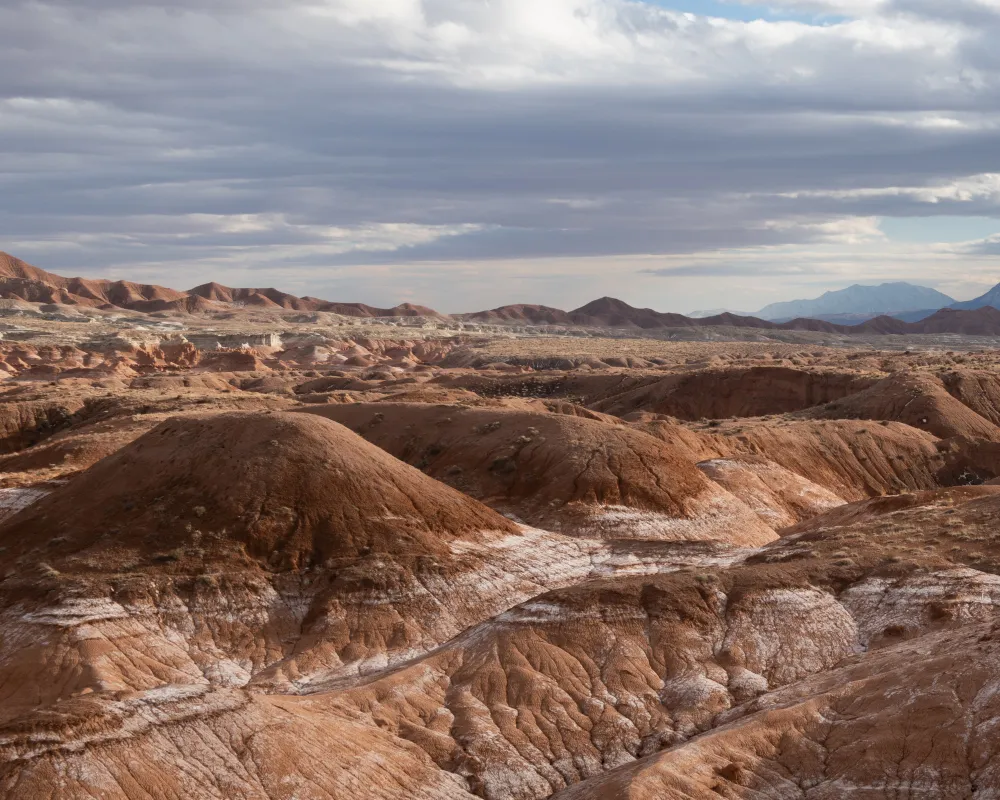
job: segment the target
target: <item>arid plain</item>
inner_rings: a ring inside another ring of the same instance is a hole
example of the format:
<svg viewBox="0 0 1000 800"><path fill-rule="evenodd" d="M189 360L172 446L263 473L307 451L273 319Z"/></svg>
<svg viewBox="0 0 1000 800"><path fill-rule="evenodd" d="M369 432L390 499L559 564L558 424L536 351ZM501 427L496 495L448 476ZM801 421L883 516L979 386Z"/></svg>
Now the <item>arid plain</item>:
<svg viewBox="0 0 1000 800"><path fill-rule="evenodd" d="M0 330L0 796L21 799L266 798L270 800L793 798L993 798L1000 795L1000 339L987 332L846 336L832 330L762 330L731 325L651 330L444 318L426 309L290 308L214 286L204 303L133 284L75 284L6 259Z"/></svg>

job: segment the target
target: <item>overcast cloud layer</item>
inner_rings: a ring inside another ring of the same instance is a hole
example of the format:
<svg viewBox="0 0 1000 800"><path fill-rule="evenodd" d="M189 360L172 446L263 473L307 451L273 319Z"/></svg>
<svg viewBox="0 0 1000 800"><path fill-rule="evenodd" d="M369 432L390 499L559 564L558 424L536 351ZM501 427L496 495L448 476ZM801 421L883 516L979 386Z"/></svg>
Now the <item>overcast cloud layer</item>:
<svg viewBox="0 0 1000 800"><path fill-rule="evenodd" d="M661 5L623 0L225 0L3 2L0 24L0 248L59 273L127 277L186 288L209 279L382 304L414 299L451 312L529 301L571 308L605 293L665 310L726 306L746 309L860 280L909 279L967 298L1000 281L1000 235L962 242L948 235L950 217L1000 217L1000 0L790 0L777 4L806 22L723 19L683 14ZM941 242L906 242L882 232L884 219L923 216Z"/></svg>

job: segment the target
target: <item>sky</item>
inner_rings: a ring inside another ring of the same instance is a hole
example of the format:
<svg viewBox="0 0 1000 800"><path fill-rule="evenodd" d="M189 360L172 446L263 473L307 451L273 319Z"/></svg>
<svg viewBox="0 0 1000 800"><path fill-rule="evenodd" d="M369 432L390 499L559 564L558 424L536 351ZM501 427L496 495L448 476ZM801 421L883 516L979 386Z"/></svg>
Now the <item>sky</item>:
<svg viewBox="0 0 1000 800"><path fill-rule="evenodd" d="M853 284L907 279L967 300L1000 282L1000 20L1000 0L778 0L769 4L714 0L90 0L0 0L0 248L58 274L131 279L185 289L210 280L384 306L410 300L455 313L526 301L572 309L604 294L663 311L727 308L744 311Z"/></svg>

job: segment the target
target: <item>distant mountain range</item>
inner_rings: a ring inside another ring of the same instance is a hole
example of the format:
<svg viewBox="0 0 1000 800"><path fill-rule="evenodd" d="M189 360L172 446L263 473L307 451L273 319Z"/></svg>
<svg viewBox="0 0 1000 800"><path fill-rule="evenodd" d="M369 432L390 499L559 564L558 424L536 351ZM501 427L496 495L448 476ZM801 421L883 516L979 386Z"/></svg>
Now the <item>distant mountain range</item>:
<svg viewBox="0 0 1000 800"><path fill-rule="evenodd" d="M778 321L802 317L817 318L847 315L867 315L871 318L880 315L894 316L900 313L943 308L951 306L956 302L954 298L930 288L902 282L895 282L872 286L854 285L840 291L830 291L815 299L773 303L760 310L756 315L767 320Z"/></svg>
<svg viewBox="0 0 1000 800"><path fill-rule="evenodd" d="M359 303L332 302L313 297L299 297L271 288L235 288L208 282L185 292L142 283L61 277L0 252L0 298L33 303L91 307L106 310L120 309L144 313L169 312L201 314L238 308L325 312L361 318L388 317L419 317L503 325L568 326L649 330L698 327L735 327L765 330L797 330L844 334L896 334L947 333L1000 336L1000 285L975 300L959 303L932 289L900 283L872 287L854 286L839 292L829 292L813 301L795 301L767 306L767 314L779 314L795 308L819 309L812 315L780 321L725 311L700 317L636 308L616 298L603 297L570 312L541 305L509 305L486 311L449 315L408 303L389 308L378 308ZM902 306L941 298L949 307L898 310ZM910 320L869 310L887 302L901 315Z"/></svg>

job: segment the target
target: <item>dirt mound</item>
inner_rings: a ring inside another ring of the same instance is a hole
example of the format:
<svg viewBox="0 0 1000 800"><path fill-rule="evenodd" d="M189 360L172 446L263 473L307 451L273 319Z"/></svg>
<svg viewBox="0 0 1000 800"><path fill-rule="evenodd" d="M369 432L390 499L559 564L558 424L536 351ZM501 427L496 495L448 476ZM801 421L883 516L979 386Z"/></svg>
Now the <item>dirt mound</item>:
<svg viewBox="0 0 1000 800"><path fill-rule="evenodd" d="M126 281L110 281L73 278L61 285L72 295L102 302L105 305L128 308L137 303L162 301L167 302L185 299L184 293L163 287Z"/></svg>
<svg viewBox="0 0 1000 800"><path fill-rule="evenodd" d="M24 261L4 252L0 252L0 278L10 278L56 285L60 277L33 266Z"/></svg>
<svg viewBox="0 0 1000 800"><path fill-rule="evenodd" d="M430 650L458 633L544 590L593 572L592 550L544 532L523 530L474 500L422 475L329 420L298 414L268 413L173 417L28 506L0 526L0 627L10 645L0 657L0 686L19 687L15 693L0 691L0 721L79 694L169 688L183 693L193 686L242 686L252 681L289 690L317 679L368 672ZM453 592L462 585L476 591Z"/></svg>
<svg viewBox="0 0 1000 800"><path fill-rule="evenodd" d="M234 300L234 291L239 291L214 282L210 282L198 286L190 290L187 294L198 296L210 301L218 303L232 303Z"/></svg>
<svg viewBox="0 0 1000 800"><path fill-rule="evenodd" d="M492 310L457 315L458 319L485 323L500 324L542 325L568 325L573 323L569 313L561 310L540 305L517 304L500 307Z"/></svg>
<svg viewBox="0 0 1000 800"><path fill-rule="evenodd" d="M225 349L205 352L199 362L199 369L212 372L268 372L269 368L261 357L260 353L250 349Z"/></svg>
<svg viewBox="0 0 1000 800"><path fill-rule="evenodd" d="M157 389L166 391L195 389L210 392L228 392L232 390L232 386L223 374L186 373L177 375L167 374L156 374L138 377L132 380L128 387L132 389Z"/></svg>
<svg viewBox="0 0 1000 800"><path fill-rule="evenodd" d="M638 309L614 298L604 297L570 312L570 319L577 325L593 327L631 327L643 329L653 329L669 327L683 327L695 324L688 318L678 314L662 313L649 309Z"/></svg>
<svg viewBox="0 0 1000 800"><path fill-rule="evenodd" d="M716 459L762 459L784 468L850 502L878 496L933 489L949 485L946 460L938 438L900 423L878 423L841 420L827 421L764 420L734 420L715 427L711 423L695 430L658 420L641 420L630 425L685 451L690 461L701 462Z"/></svg>
<svg viewBox="0 0 1000 800"><path fill-rule="evenodd" d="M859 333L871 333L883 335L900 335L910 332L910 324L895 318L883 315L864 322L851 328Z"/></svg>
<svg viewBox="0 0 1000 800"><path fill-rule="evenodd" d="M690 320L690 324L706 326L734 326L750 328L767 329L777 327L774 323L750 316L738 315L728 312L722 314L705 317L695 320ZM796 322L801 322L801 320L796 320Z"/></svg>
<svg viewBox="0 0 1000 800"><path fill-rule="evenodd" d="M940 378L931 374L906 372L892 375L851 396L840 398L808 414L814 418L863 419L897 421L928 432L942 438L963 436L1000 439L1000 428L967 406L949 392Z"/></svg>
<svg viewBox="0 0 1000 800"><path fill-rule="evenodd" d="M47 555L52 563L92 548L148 552L151 536L162 551L189 545L193 525L202 530L225 531L228 542L241 544L251 556L286 570L372 552L423 554L443 552L451 538L484 536L486 532L516 533L511 522L399 462L332 421L307 414L231 414L168 420L7 524L0 533L9 553L24 552L39 545L35 532L62 519L60 547ZM104 536L111 529L119 532L109 539Z"/></svg>
<svg viewBox="0 0 1000 800"><path fill-rule="evenodd" d="M939 377L948 393L975 412L995 425L1000 425L1000 377L996 372L983 370L958 369L943 373Z"/></svg>
<svg viewBox="0 0 1000 800"><path fill-rule="evenodd" d="M432 309L407 303L391 308L378 308L358 303L323 302L319 310L351 317L372 318L405 317L419 317L444 318L444 315L440 314Z"/></svg>
<svg viewBox="0 0 1000 800"><path fill-rule="evenodd" d="M745 505L704 477L694 464L655 439L626 427L560 414L434 405L380 403L311 407L304 411L340 422L397 457L504 512L549 530L617 538L684 539L719 539L739 544L760 544L775 536Z"/></svg>
<svg viewBox="0 0 1000 800"><path fill-rule="evenodd" d="M446 316L428 307L407 302L400 304L389 309L390 313L386 316L411 317L422 317L445 318Z"/></svg>
<svg viewBox="0 0 1000 800"><path fill-rule="evenodd" d="M909 333L931 334L936 333L946 333L979 336L1000 336L1000 310L989 305L974 310L964 310L942 309L924 320L909 326Z"/></svg>
<svg viewBox="0 0 1000 800"><path fill-rule="evenodd" d="M271 690L296 691L404 662L541 592L616 569L616 552L599 542L575 540L521 528L474 501L404 465L333 422L306 414L222 414L169 419L0 526L0 627L9 645L0 657L0 686L19 687L13 694L0 692L0 721L85 694L113 706L124 693L152 692L149 707L159 709L173 697L208 687L254 685ZM620 560L624 568L658 569L634 557ZM156 711L155 728L165 721Z"/></svg>
<svg viewBox="0 0 1000 800"><path fill-rule="evenodd" d="M589 404L596 410L620 416L639 411L668 415L686 420L752 417L796 411L846 397L872 384L873 379L852 373L816 372L780 367L759 367L750 369L714 370L669 376L605 398Z"/></svg>
<svg viewBox="0 0 1000 800"><path fill-rule="evenodd" d="M196 286L186 294L219 304L240 305L268 308L278 308L302 311L316 311L322 302L305 300L273 288L231 288L214 282Z"/></svg>
<svg viewBox="0 0 1000 800"><path fill-rule="evenodd" d="M193 296L187 296L169 300L163 299L139 301L133 303L128 307L132 310L148 313L167 312L178 312L195 314L218 310L218 305L201 297Z"/></svg>
<svg viewBox="0 0 1000 800"><path fill-rule="evenodd" d="M745 428L731 436L710 438L711 443L726 457L755 456L773 462L848 501L855 501L877 496L939 488L943 482L942 472L945 462L934 437L899 423L877 424L837 420L833 421L767 423ZM662 426L654 423L650 431L662 430Z"/></svg>

